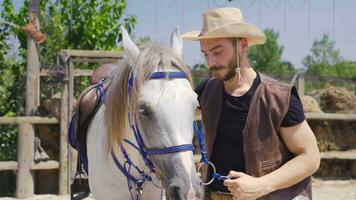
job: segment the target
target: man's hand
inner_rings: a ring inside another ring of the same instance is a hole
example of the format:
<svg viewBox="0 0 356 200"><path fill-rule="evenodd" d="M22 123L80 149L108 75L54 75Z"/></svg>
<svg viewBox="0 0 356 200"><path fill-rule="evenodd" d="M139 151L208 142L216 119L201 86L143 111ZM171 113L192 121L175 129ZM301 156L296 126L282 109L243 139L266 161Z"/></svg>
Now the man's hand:
<svg viewBox="0 0 356 200"><path fill-rule="evenodd" d="M271 192L266 185L257 178L253 177L241 172L231 171L230 172L227 176L231 179L225 179L224 184L229 190L232 194L234 200L253 200L258 198Z"/></svg>

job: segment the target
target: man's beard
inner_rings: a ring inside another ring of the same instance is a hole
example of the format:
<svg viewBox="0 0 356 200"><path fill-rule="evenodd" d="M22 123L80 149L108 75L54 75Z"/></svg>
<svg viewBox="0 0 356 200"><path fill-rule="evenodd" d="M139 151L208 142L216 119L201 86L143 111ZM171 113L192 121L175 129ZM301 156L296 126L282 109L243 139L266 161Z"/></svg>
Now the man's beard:
<svg viewBox="0 0 356 200"><path fill-rule="evenodd" d="M236 59L237 61L237 57L236 55L229 61L227 66L220 66L216 68L226 68L227 70L227 72L225 76L221 78L219 78L220 80L227 81L233 79L236 74L237 63Z"/></svg>

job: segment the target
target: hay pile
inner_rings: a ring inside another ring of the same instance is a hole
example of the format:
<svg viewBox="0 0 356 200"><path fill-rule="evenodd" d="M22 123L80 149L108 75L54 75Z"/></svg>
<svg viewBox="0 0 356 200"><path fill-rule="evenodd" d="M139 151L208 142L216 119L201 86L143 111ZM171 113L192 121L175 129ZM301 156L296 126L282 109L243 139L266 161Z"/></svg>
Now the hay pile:
<svg viewBox="0 0 356 200"><path fill-rule="evenodd" d="M324 89L321 91L320 100L320 104L322 108L325 112L332 113L356 113L356 95L352 92L343 87L331 87Z"/></svg>
<svg viewBox="0 0 356 200"><path fill-rule="evenodd" d="M311 96L305 95L306 96L301 96L300 98L302 102L303 106L303 108L304 112L321 113L323 111L320 108L319 104L315 98Z"/></svg>
<svg viewBox="0 0 356 200"><path fill-rule="evenodd" d="M309 120L309 123L317 139L318 146L321 151L344 151L354 149L356 149L356 122L336 121L325 121ZM356 95L352 92L342 87L330 87L317 92L316 93L315 97L309 96L301 97L303 107L305 112L315 112L338 113L356 113ZM340 178L356 178L356 161L350 160L322 160L320 167L315 176L319 177Z"/></svg>

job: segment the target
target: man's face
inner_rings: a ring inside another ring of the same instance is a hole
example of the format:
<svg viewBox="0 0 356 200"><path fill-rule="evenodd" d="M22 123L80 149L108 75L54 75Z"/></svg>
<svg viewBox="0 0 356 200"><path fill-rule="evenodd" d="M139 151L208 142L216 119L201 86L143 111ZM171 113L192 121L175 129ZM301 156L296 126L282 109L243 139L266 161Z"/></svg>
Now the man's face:
<svg viewBox="0 0 356 200"><path fill-rule="evenodd" d="M229 80L234 77L235 74L237 53L233 43L233 39L223 38L217 38L215 39L210 39L200 40L201 50L205 57L208 66L212 73L212 75L218 79L225 81Z"/></svg>

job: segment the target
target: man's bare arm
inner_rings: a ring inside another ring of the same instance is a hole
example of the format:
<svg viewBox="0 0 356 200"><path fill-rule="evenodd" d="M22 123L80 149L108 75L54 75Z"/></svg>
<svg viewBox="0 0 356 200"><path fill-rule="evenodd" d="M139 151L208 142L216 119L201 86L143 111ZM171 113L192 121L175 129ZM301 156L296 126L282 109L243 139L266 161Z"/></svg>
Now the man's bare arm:
<svg viewBox="0 0 356 200"><path fill-rule="evenodd" d="M302 123L292 127L281 127L280 133L287 147L290 151L297 156L286 163L278 169L260 178L264 182L265 182L271 191L289 187L299 182L305 178L313 174L319 168L320 162L320 153L317 144L316 139L311 129L305 119Z"/></svg>

